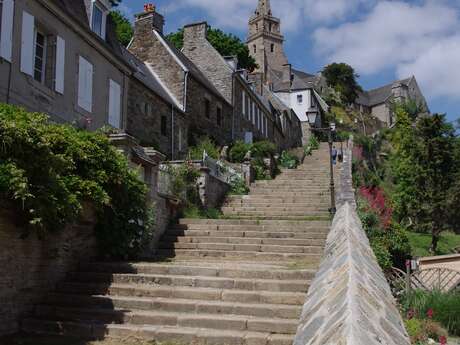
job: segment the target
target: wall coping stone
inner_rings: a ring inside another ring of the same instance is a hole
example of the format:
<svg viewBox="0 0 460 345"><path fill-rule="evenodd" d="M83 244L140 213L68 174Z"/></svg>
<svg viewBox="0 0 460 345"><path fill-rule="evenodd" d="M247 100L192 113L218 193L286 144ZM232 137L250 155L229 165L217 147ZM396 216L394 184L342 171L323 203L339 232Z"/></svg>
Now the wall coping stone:
<svg viewBox="0 0 460 345"><path fill-rule="evenodd" d="M293 345L410 345L410 341L389 285L377 261L357 213L351 174L351 144L345 153L341 174L341 179L337 193L338 208L328 237L322 262L309 290L306 302L304 306L299 327Z"/></svg>

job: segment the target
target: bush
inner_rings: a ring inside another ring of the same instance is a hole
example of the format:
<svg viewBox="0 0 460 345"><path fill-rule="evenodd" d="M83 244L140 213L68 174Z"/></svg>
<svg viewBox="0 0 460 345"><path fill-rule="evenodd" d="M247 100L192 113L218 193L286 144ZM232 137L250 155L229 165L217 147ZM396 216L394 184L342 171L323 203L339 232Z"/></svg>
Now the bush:
<svg viewBox="0 0 460 345"><path fill-rule="evenodd" d="M204 137L200 138L197 145L189 149L189 155L190 159L195 160L202 160L203 158L203 152L206 151L207 155L212 158L216 160L220 158L220 152L218 146L208 137Z"/></svg>
<svg viewBox="0 0 460 345"><path fill-rule="evenodd" d="M247 153L247 152L251 150L251 145L246 143L242 141L236 141L234 145L232 147L229 152L229 155L230 161L237 163L242 163Z"/></svg>
<svg viewBox="0 0 460 345"><path fill-rule="evenodd" d="M438 322L448 330L450 334L460 336L460 292L455 292L445 293L438 291L429 292L421 290L413 290L407 294L403 295L400 301L403 312L407 314L410 312L418 318L430 318L428 311L432 310L432 320Z"/></svg>
<svg viewBox="0 0 460 345"><path fill-rule="evenodd" d="M319 149L320 145L319 141L318 140L315 135L312 135L310 138L309 142L309 146L310 146L312 150L315 150Z"/></svg>
<svg viewBox="0 0 460 345"><path fill-rule="evenodd" d="M200 200L198 191L197 186L197 181L200 176L200 172L195 168L191 162L187 162L177 167L170 167L170 172L173 176L172 183L172 194L182 199L183 202L188 206L192 204L196 205L200 205Z"/></svg>
<svg viewBox="0 0 460 345"><path fill-rule="evenodd" d="M251 161L251 164L255 172L255 179L258 180L268 180L272 179L272 178L268 172L267 173L268 168L262 158L256 158Z"/></svg>
<svg viewBox="0 0 460 345"><path fill-rule="evenodd" d="M294 169L299 165L299 161L297 157L293 155L286 151L283 151L278 161L279 165L284 168L290 169Z"/></svg>
<svg viewBox="0 0 460 345"><path fill-rule="evenodd" d="M252 153L252 157L257 158L266 158L274 156L276 153L276 145L271 142L264 140L265 141L260 141L253 144L251 148L250 148Z"/></svg>
<svg viewBox="0 0 460 345"><path fill-rule="evenodd" d="M92 133L79 130L68 125L49 124L47 115L26 112L24 109L9 105L0 105L0 198L12 205L27 232L36 231L42 235L48 232L61 230L68 224L77 220L85 202L89 202L96 210L97 218L96 234L101 252L115 257L136 256L151 237L153 224L153 208L147 205L148 190L135 171L129 168L126 158L113 147L106 136L101 133Z"/></svg>
<svg viewBox="0 0 460 345"><path fill-rule="evenodd" d="M230 193L232 195L246 195L249 193L249 189L246 185L245 181L242 179L244 178L236 177L230 181L231 188Z"/></svg>

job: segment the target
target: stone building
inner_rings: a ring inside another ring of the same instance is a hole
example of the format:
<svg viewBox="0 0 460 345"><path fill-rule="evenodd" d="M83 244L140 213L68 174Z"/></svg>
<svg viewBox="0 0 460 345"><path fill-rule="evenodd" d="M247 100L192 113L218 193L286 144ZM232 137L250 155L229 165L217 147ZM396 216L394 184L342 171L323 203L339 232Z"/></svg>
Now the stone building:
<svg viewBox="0 0 460 345"><path fill-rule="evenodd" d="M394 115L391 109L393 102L403 102L411 100L416 102L422 111L423 112L429 112L428 106L425 98L414 76L406 79L396 81L378 88L360 93L358 98L355 103L359 110L372 115L381 121L385 126L392 127L395 122Z"/></svg>
<svg viewBox="0 0 460 345"><path fill-rule="evenodd" d="M300 121L300 125L302 129L302 145L307 144L311 130L307 114L315 114L317 120L314 126L321 127L324 113L328 111L328 107L325 101L320 96L325 79L320 75L316 76L293 68L289 63L283 48L284 37L281 33L281 20L273 16L269 0L259 0L258 5L248 24L249 31L247 45L251 55L256 61L259 67L253 74L252 78L260 80L282 101L286 107L291 108Z"/></svg>
<svg viewBox="0 0 460 345"><path fill-rule="evenodd" d="M109 0L2 0L0 4L1 23L0 48L0 102L20 105L31 111L48 113L53 121L72 123L84 128L95 129L108 124L117 128L124 128L127 115L127 90L131 68L123 59L120 47L115 37L113 24L108 16L111 6Z"/></svg>
<svg viewBox="0 0 460 345"><path fill-rule="evenodd" d="M232 136L232 104L223 96L194 63L167 41L163 34L164 18L154 8L136 16L134 37L128 48L157 78L159 84L163 86L183 114L184 121L172 124L175 129L182 155L187 151L187 147L195 144L200 136L209 136L221 145L228 143Z"/></svg>
<svg viewBox="0 0 460 345"><path fill-rule="evenodd" d="M184 31L184 42L183 53L197 66L216 88L225 98L227 102L233 105L233 111L230 125L231 127L231 140L261 140L266 139L274 142L274 135L275 117L272 113L269 104L263 98L258 95L253 86L246 79L247 72L238 69L238 62L236 57L222 57L218 51L207 41L207 23L203 22L185 26Z"/></svg>

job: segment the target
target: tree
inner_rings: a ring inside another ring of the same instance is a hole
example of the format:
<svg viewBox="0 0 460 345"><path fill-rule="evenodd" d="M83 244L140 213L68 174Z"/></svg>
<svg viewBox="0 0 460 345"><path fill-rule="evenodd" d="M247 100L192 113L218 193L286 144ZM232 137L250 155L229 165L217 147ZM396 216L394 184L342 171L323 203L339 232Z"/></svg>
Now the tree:
<svg viewBox="0 0 460 345"><path fill-rule="evenodd" d="M358 92L363 90L362 89L357 82L357 78L360 76L356 74L354 70L350 65L343 63L332 63L324 68L322 72L324 77L326 78L327 84L340 94L342 102L346 104L350 104L354 102L358 96Z"/></svg>
<svg viewBox="0 0 460 345"><path fill-rule="evenodd" d="M459 171L455 159L457 139L452 125L446 122L445 115L437 114L421 117L414 127L410 117L403 107L397 107L396 113L398 122L397 127L392 139L395 150L391 161L395 187L394 200L395 210L400 220L409 219L416 231L423 232L430 232L432 237L431 252L436 252L439 239L442 232L455 227L453 220L458 217L455 203L459 198L459 192L455 189L457 176Z"/></svg>
<svg viewBox="0 0 460 345"><path fill-rule="evenodd" d="M236 36L232 34L228 34L218 29L214 29L208 26L208 32L207 39L218 52L223 56L237 56L239 64L239 68L247 69L251 71L258 67L252 55L250 56L249 50L245 44ZM184 32L182 28L176 32L168 34L166 38L180 50L183 46Z"/></svg>
<svg viewBox="0 0 460 345"><path fill-rule="evenodd" d="M122 45L126 47L130 42L133 36L134 31L132 26L130 22L127 17L118 10L110 11L110 15L115 24L115 28L116 34L118 40Z"/></svg>

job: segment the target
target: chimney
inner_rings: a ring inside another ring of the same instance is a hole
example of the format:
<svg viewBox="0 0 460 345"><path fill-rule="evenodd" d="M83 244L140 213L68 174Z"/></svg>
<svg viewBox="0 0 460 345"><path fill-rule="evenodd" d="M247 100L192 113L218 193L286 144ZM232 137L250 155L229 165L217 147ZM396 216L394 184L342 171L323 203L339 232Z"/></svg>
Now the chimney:
<svg viewBox="0 0 460 345"><path fill-rule="evenodd" d="M200 23L187 24L189 25L184 26L184 45L188 43L193 42L199 40L205 40L207 37L207 30L208 26L207 22L198 22Z"/></svg>
<svg viewBox="0 0 460 345"><path fill-rule="evenodd" d="M135 26L135 35L144 34L148 31L155 30L162 34L163 34L164 25L165 21L162 15L156 11L156 7L152 4L144 4L144 12L136 15Z"/></svg>
<svg viewBox="0 0 460 345"><path fill-rule="evenodd" d="M290 86L292 86L293 77L292 72L292 68L291 64L285 64L284 66L283 64L282 77L282 82L285 83L289 83Z"/></svg>

